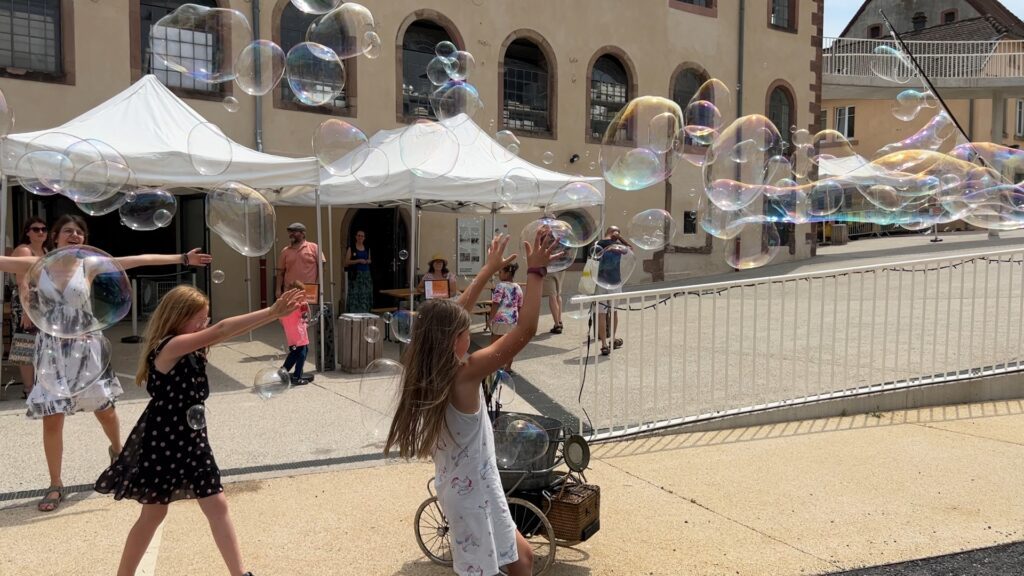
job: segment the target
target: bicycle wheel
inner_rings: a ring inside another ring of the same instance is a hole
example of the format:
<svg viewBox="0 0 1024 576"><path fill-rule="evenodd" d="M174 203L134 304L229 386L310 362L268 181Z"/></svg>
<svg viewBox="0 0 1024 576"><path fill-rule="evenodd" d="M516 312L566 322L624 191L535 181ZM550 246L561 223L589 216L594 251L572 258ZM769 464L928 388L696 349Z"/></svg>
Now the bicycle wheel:
<svg viewBox="0 0 1024 576"><path fill-rule="evenodd" d="M511 516L517 528L523 535L533 549L534 559L533 574L536 576L544 573L554 562L556 549L553 529L549 521L539 508L530 502L521 498L509 497L508 504ZM507 573L501 570L502 575Z"/></svg>
<svg viewBox="0 0 1024 576"><path fill-rule="evenodd" d="M452 566L453 562L451 543L448 523L435 496L433 496L422 502L416 513L414 524L416 541L424 555L433 562L445 566Z"/></svg>

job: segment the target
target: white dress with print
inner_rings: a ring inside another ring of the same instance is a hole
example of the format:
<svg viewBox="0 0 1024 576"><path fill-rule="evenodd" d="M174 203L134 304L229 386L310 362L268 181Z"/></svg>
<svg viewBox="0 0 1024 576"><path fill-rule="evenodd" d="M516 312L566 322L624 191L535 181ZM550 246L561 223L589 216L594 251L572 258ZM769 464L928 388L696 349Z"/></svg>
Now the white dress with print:
<svg viewBox="0 0 1024 576"><path fill-rule="evenodd" d="M434 452L435 474L435 486L439 502L449 524L455 572L461 576L494 576L500 567L515 562L518 558L515 533L516 527L511 517L497 467L492 428L481 389L480 396L480 409L474 414L464 414L449 403L446 412L447 426L451 436L445 433Z"/></svg>

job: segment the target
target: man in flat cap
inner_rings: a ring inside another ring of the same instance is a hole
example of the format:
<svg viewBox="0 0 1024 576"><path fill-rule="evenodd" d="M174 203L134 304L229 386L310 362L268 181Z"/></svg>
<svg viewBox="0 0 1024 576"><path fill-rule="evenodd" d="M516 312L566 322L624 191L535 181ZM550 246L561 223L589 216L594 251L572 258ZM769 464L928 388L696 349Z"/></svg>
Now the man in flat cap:
<svg viewBox="0 0 1024 576"><path fill-rule="evenodd" d="M296 281L311 285L317 284L319 279L317 257L326 263L326 259L321 252L318 245L306 240L306 228L304 224L295 221L287 227L290 244L283 249L277 262L277 283L276 296L280 297L285 287Z"/></svg>

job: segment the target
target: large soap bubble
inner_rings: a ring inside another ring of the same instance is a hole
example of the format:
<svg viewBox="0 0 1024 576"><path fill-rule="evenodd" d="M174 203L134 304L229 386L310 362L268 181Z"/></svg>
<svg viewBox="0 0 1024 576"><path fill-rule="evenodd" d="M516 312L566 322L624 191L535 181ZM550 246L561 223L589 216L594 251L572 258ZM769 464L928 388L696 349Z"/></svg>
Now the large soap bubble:
<svg viewBox="0 0 1024 576"><path fill-rule="evenodd" d="M21 187L38 196L50 196L59 194L66 184L72 180L74 172L73 163L61 152L42 150L37 150L23 155L17 162L15 170L18 175L18 182Z"/></svg>
<svg viewBox="0 0 1024 576"><path fill-rule="evenodd" d="M206 197L206 213L207 225L233 249L245 256L251 257L262 256L274 247L276 221L274 208L265 197L255 190L238 182L227 182L210 191Z"/></svg>
<svg viewBox="0 0 1024 576"><path fill-rule="evenodd" d="M303 42L293 47L286 56L286 74L289 86L297 99L304 104L312 106L321 106L334 100L344 89L346 82L346 73L344 65L338 55L328 47L314 42Z"/></svg>
<svg viewBox="0 0 1024 576"><path fill-rule="evenodd" d="M325 46L331 50L341 59L349 58L363 54L370 48L367 37L367 33L375 31L374 19L370 11L362 5L352 2L346 2L335 9L325 14L312 23L307 32L306 40Z"/></svg>
<svg viewBox="0 0 1024 576"><path fill-rule="evenodd" d="M574 247L580 244L574 234L572 227L565 222L556 219L544 217L528 223L521 232L521 240L532 245L536 240L538 230L546 228L546 237L554 238L557 243L556 252L562 252L559 256L553 259L547 264L548 273L557 273L569 268L575 260L577 249Z"/></svg>
<svg viewBox="0 0 1024 576"><path fill-rule="evenodd" d="M249 44L241 51L235 63L235 83L245 92L250 95L261 96L270 92L279 82L285 73L286 63L286 55L279 45L269 40L261 39Z"/></svg>
<svg viewBox="0 0 1024 576"><path fill-rule="evenodd" d="M372 361L366 368L359 383L359 399L362 425L374 443L383 442L386 438L396 411L402 388L404 369L402 365L394 360L383 358Z"/></svg>
<svg viewBox="0 0 1024 576"><path fill-rule="evenodd" d="M366 158L366 154L350 155L353 151L367 146L368 140L364 132L355 126L345 121L338 119L329 119L322 122L314 133L312 144L315 156L320 164L330 173L339 176L347 176L358 170Z"/></svg>
<svg viewBox="0 0 1024 576"><path fill-rule="evenodd" d="M187 150L194 169L201 175L214 176L222 174L230 167L233 156L233 147L231 141L216 124L204 122L198 124L191 129L187 141Z"/></svg>
<svg viewBox="0 0 1024 576"><path fill-rule="evenodd" d="M545 207L545 215L553 217L557 217L571 227L573 235L577 242L573 246L578 248L589 245L595 241L600 231L601 217L601 207L604 202L603 195L591 184L581 181L574 181L566 184L556 191Z"/></svg>
<svg viewBox="0 0 1024 576"><path fill-rule="evenodd" d="M427 64L426 71L426 75L429 81L435 86L442 86L451 79L448 70L448 62L443 58L439 57L435 57Z"/></svg>
<svg viewBox="0 0 1024 576"><path fill-rule="evenodd" d="M602 140L600 160L605 180L610 184L622 190L639 190L663 181L671 175L675 156L672 151L678 147L677 141L683 124L682 113L677 103L665 98L645 96L633 100L619 111L610 123Z"/></svg>
<svg viewBox="0 0 1024 576"><path fill-rule="evenodd" d="M493 431L496 456L499 468L515 470L528 470L537 466L537 462L547 453L550 441L547 431L533 418L524 414L502 414L493 422Z"/></svg>
<svg viewBox="0 0 1024 576"><path fill-rule="evenodd" d="M464 115L462 121L473 117L484 107L478 92L473 85L463 81L451 80L438 88L431 96L430 102L435 114L438 119L443 121Z"/></svg>
<svg viewBox="0 0 1024 576"><path fill-rule="evenodd" d="M407 344L411 341L415 317L415 313L408 310L399 310L393 314L390 324L391 334L394 339L400 343Z"/></svg>
<svg viewBox="0 0 1024 576"><path fill-rule="evenodd" d="M153 55L169 69L206 83L218 83L232 80L236 76L233 66L244 46L234 42L222 42L234 38L252 38L252 30L247 18L237 10L202 6L195 4L184 4L155 23L150 30L150 47Z"/></svg>
<svg viewBox="0 0 1024 576"><path fill-rule="evenodd" d="M896 47L888 44L882 44L874 48L874 55L871 60L869 66L873 73L880 78L900 84L906 84L915 74L914 66L906 55Z"/></svg>
<svg viewBox="0 0 1024 576"><path fill-rule="evenodd" d="M466 51L456 51L450 59L446 60L446 68L450 78L457 81L464 81L468 79L475 67L475 59L472 54Z"/></svg>
<svg viewBox="0 0 1024 576"><path fill-rule="evenodd" d="M390 174L390 159L381 149L374 147L365 147L354 152L352 164L358 166L353 173L353 177L363 186L370 189L378 187L386 181Z"/></svg>
<svg viewBox="0 0 1024 576"><path fill-rule="evenodd" d="M735 269L746 269L759 267L768 263L778 254L781 244L775 223L764 223L758 226L750 226L743 234L735 236L727 242L725 247L727 263Z"/></svg>
<svg viewBox="0 0 1024 576"><path fill-rule="evenodd" d="M631 243L645 250L658 250L671 243L676 233L675 221L667 211L660 209L649 209L638 213L631 219L627 232L627 237Z"/></svg>
<svg viewBox="0 0 1024 576"><path fill-rule="evenodd" d="M400 135L399 145L402 162L415 174L424 178L436 178L450 173L460 156L460 145L457 137L453 131L443 124L425 119L420 119L406 127Z"/></svg>
<svg viewBox="0 0 1024 576"><path fill-rule="evenodd" d="M91 216L99 216L113 212L118 209L126 202L127 198L126 194L122 193L117 193L112 196L103 200L92 202L77 202L76 206L85 213Z"/></svg>
<svg viewBox="0 0 1024 576"><path fill-rule="evenodd" d="M506 163L518 156L521 148L521 143L515 134L508 130L503 130L496 133L494 138L491 153L498 162Z"/></svg>
<svg viewBox="0 0 1024 576"><path fill-rule="evenodd" d="M32 265L25 276L29 291L26 311L35 326L50 335L65 338L73 338L108 328L126 316L131 304L131 290L127 275L117 260L101 250L85 245L72 245L49 252Z"/></svg>
<svg viewBox="0 0 1024 576"><path fill-rule="evenodd" d="M54 339L50 341L50 345L40 349L35 362L38 376L37 384L45 389L50 395L61 398L75 397L95 385L108 369L110 358L110 342L99 332L93 332L74 337Z"/></svg>
<svg viewBox="0 0 1024 576"><path fill-rule="evenodd" d="M323 14L331 11L341 4L343 0L291 0L292 5L301 11L310 14Z"/></svg>
<svg viewBox="0 0 1024 576"><path fill-rule="evenodd" d="M282 368L268 367L262 369L255 375L253 385L253 392L263 400L269 400L286 392L291 388L291 378L288 372Z"/></svg>
<svg viewBox="0 0 1024 576"><path fill-rule="evenodd" d="M133 191L129 196L128 200L119 207L120 217L122 223L133 230L148 231L157 229L168 223L167 216L173 217L177 210L177 202L173 195L165 190L158 188L146 188Z"/></svg>
<svg viewBox="0 0 1024 576"><path fill-rule="evenodd" d="M628 246L616 243L604 247L598 256L598 273L594 280L598 286L607 290L614 291L621 289L633 273L637 264L637 258L633 250Z"/></svg>
<svg viewBox="0 0 1024 576"><path fill-rule="evenodd" d="M515 167L508 171L498 183L498 197L504 203L506 207L514 211L520 211L532 209L540 202L540 186L538 178L530 171L523 167Z"/></svg>

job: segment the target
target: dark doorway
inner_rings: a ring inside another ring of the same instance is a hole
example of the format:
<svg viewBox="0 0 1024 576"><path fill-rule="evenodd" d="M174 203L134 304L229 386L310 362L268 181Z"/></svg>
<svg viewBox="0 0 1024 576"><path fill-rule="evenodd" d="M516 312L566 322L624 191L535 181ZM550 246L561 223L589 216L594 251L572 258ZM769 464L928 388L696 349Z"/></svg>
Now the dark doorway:
<svg viewBox="0 0 1024 576"><path fill-rule="evenodd" d="M353 245L356 232L362 229L366 234L366 244L371 253L371 273L374 289L373 308L395 306L395 298L380 294L380 289L401 288L408 287L408 255L405 259L399 258L399 252L409 250L408 230L398 208L382 208L380 209L360 209L354 214L341 244L343 260L349 246Z"/></svg>

